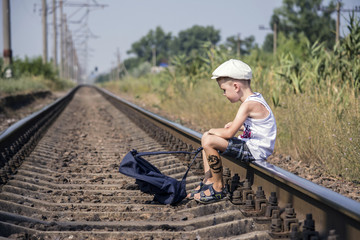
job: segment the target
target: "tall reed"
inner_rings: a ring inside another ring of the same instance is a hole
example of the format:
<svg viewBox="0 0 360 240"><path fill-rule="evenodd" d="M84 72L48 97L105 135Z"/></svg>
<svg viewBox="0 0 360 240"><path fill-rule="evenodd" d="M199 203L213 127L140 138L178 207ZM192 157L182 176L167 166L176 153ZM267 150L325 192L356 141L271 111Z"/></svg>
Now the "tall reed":
<svg viewBox="0 0 360 240"><path fill-rule="evenodd" d="M352 17L350 22L349 29L350 34L331 50L325 48L323 43L310 44L305 37L298 43L292 45L298 45L301 51L293 51L285 48L279 52L275 58L257 49L253 50L249 56L245 56L241 59L248 63L253 69L252 89L263 94L273 111L277 121L278 131L275 153L292 155L293 161L302 161L321 166L325 171L335 176L351 180L357 181L360 174L360 101L359 97L360 87L360 30L359 20ZM106 88L117 89L120 95L126 93L136 97L138 101L164 112L174 120L190 124L203 131L207 130L212 127L222 127L226 123L234 118L240 103L230 104L223 96L215 81L210 79L212 70L226 60L234 57L222 49L208 45L207 56L192 58L184 56L179 56L173 59L172 67L158 75L149 75L136 79L130 78L115 82L104 84ZM280 43L289 40L280 38Z"/></svg>

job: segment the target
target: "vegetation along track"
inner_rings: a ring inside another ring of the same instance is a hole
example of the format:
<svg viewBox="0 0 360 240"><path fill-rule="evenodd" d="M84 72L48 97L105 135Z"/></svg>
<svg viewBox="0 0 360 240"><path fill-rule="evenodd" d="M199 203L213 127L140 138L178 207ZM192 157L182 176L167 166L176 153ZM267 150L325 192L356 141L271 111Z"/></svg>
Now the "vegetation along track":
<svg viewBox="0 0 360 240"><path fill-rule="evenodd" d="M0 180L1 184L0 201L0 236L12 239L202 239L344 239L356 239L360 234L360 204L264 162L256 162L249 164L236 163L231 159L224 159L225 170L224 175L229 191L229 200L207 205L198 204L194 201L184 201L176 206L161 205L152 201L152 196L140 192L134 180L118 173L118 166L123 156L132 149L140 151L175 150L191 150L199 147L201 134L164 119L141 109L134 105L120 99L107 91L93 87L83 86L70 91L68 95L42 110L15 124L0 135ZM189 160L188 156L159 155L146 157L165 174L181 179ZM198 184L202 173L200 157L187 177L187 188L191 189Z"/></svg>

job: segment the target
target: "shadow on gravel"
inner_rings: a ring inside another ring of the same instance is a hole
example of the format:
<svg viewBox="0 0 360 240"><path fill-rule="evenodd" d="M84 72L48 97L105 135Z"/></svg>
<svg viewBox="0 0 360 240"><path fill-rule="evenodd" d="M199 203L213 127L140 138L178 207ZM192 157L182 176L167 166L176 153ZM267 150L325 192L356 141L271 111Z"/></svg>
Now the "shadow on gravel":
<svg viewBox="0 0 360 240"><path fill-rule="evenodd" d="M27 94L21 94L8 96L1 98L0 99L0 113L6 112L7 109L12 110L17 110L32 103L33 102L37 99L41 98L45 98L50 96L53 94L49 91L38 91L40 92L36 92Z"/></svg>

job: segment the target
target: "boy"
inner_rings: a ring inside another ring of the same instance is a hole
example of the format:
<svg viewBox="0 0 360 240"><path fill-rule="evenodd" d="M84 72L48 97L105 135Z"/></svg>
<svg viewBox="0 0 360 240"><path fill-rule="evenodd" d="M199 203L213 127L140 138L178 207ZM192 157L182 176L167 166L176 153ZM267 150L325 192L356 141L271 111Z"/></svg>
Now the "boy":
<svg viewBox="0 0 360 240"><path fill-rule="evenodd" d="M274 147L276 136L276 122L273 114L270 108L260 93L253 92L250 86L252 75L252 71L250 67L242 61L231 59L220 65L213 73L212 79L216 79L219 86L224 92L224 94L232 104L239 101L242 103L233 121L228 123L222 128L211 129L203 134L202 139L204 169L205 173L205 178L196 189L189 194L188 198L193 198L197 201L203 203L209 203L219 201L226 197L222 175L223 169L220 154L224 156L229 156L241 161L249 162L255 160L266 160L268 156L272 154ZM233 136L240 130L243 133L238 137Z"/></svg>

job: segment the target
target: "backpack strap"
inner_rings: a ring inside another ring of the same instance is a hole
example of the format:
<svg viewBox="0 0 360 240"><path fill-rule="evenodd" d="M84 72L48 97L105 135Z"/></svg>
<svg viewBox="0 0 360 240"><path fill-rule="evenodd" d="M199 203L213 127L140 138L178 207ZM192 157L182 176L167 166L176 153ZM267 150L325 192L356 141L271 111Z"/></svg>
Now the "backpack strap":
<svg viewBox="0 0 360 240"><path fill-rule="evenodd" d="M182 180L183 181L185 180L190 169L198 155L203 149L203 147L199 147L198 149L192 152L186 151L165 151L147 152L142 152L138 153L137 150L133 149L131 152L133 156L141 157L142 156L152 155L169 154L195 154L194 158L193 159L189 165L188 168L183 177Z"/></svg>
<svg viewBox="0 0 360 240"><path fill-rule="evenodd" d="M196 150L191 152L187 151L164 151L146 152L137 152L137 150L133 149L131 152L133 156L138 156L138 157L150 155L170 154L196 154L196 155L204 148L200 147Z"/></svg>
<svg viewBox="0 0 360 240"><path fill-rule="evenodd" d="M198 155L203 149L204 148L200 147L194 152L192 152L196 154L195 155L193 159L189 165L189 166L182 179L182 181L186 181L185 180L190 169Z"/></svg>

